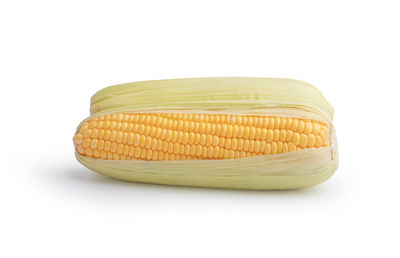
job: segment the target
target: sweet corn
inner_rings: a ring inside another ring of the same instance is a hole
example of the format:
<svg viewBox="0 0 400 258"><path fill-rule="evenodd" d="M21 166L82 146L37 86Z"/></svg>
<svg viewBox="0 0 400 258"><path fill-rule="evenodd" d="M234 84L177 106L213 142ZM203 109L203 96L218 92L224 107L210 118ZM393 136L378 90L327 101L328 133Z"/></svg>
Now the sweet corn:
<svg viewBox="0 0 400 258"><path fill-rule="evenodd" d="M92 118L85 122L74 137L74 144L79 154L87 157L116 160L147 160L152 161L210 159L230 159L289 152L309 148L328 147L327 129L327 125L320 121L280 117L244 115L197 114L173 113L114 113L110 115L104 115Z"/></svg>
<svg viewBox="0 0 400 258"><path fill-rule="evenodd" d="M91 116L83 121L79 126L73 140L77 158L82 164L95 171L115 178L132 181L164 184L227 188L256 189L281 189L307 187L320 183L330 177L337 168L337 158L335 136L332 124L333 110L320 93L313 87L303 82L285 79L241 78L200 78L142 82L112 86L102 90L93 96L91 102Z"/></svg>

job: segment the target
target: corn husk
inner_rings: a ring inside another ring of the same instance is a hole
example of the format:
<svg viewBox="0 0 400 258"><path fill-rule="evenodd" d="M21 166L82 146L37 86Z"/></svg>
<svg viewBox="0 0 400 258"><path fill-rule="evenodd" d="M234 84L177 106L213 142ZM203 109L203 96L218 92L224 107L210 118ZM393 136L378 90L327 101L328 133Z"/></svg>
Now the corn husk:
<svg viewBox="0 0 400 258"><path fill-rule="evenodd" d="M305 82L288 79L256 78L194 78L192 79L181 79L137 82L118 85L106 88L93 95L90 108L91 114L87 119L101 115L117 112L164 113L182 113L235 114L291 117L318 120L328 125L329 131L329 147L313 148L284 153L245 158L216 160L155 161L133 160L104 160L86 157L76 153L77 160L90 169L110 177L130 181L163 184L223 188L254 189L283 189L308 187L321 183L330 177L338 167L336 139L333 124L333 109L318 90Z"/></svg>

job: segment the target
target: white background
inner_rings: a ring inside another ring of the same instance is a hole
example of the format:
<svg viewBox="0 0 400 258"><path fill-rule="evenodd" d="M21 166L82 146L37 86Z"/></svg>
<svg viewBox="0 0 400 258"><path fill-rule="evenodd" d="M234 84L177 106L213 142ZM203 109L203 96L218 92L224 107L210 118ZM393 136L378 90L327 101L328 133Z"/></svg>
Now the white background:
<svg viewBox="0 0 400 258"><path fill-rule="evenodd" d="M397 1L252 1L10 1L0 1L0 68L1 106L0 253L0 257L399 257L400 211L399 127L400 9ZM339 147L340 168L330 180L314 188L291 191L237 191L151 185L120 182L95 174L78 163L74 157L72 137L79 122L89 114L89 101L92 94L103 87L124 82L173 78L213 76L246 76L294 78L304 80L318 87L336 110L335 118Z"/></svg>

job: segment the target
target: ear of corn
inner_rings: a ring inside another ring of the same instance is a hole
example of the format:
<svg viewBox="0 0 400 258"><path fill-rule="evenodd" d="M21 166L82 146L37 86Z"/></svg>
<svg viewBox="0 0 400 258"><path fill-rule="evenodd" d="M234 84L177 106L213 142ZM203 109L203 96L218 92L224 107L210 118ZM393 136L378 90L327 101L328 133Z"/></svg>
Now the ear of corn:
<svg viewBox="0 0 400 258"><path fill-rule="evenodd" d="M333 110L317 89L303 82L283 79L241 78L200 78L142 82L114 86L104 89L93 96L91 103L91 116L83 121L78 128L74 138L77 159L84 165L93 170L109 176L130 181L193 186L250 189L280 189L306 187L319 183L330 177L337 167L337 156L334 130L332 124Z"/></svg>

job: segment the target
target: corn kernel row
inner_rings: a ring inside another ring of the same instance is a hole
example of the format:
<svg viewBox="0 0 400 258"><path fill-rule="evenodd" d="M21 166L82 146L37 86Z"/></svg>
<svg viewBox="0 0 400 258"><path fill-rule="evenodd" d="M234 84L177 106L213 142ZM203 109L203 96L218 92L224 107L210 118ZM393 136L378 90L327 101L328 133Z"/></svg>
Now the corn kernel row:
<svg viewBox="0 0 400 258"><path fill-rule="evenodd" d="M251 147L253 149L247 148L240 151L236 150L221 148L218 146L214 146L206 147L198 145L182 145L172 144L168 145L167 149L157 150L131 146L122 144L114 145L108 148L100 149L92 146L85 147L82 145L77 146L78 153L90 157L115 160L122 159L134 159L157 160L177 160L200 159L226 159L239 158L263 155L273 154L287 152L301 149L301 147L297 147L290 143L275 142L266 144L263 141L262 144Z"/></svg>
<svg viewBox="0 0 400 258"><path fill-rule="evenodd" d="M233 115L205 114L176 114L162 113L136 114L119 113L109 115L99 116L91 119L91 123L88 124L89 128L106 129L128 130L136 124L145 126L147 125L170 129L176 129L182 131L197 131L201 132L207 130L212 131L214 126L217 132L223 130L234 131L234 125L272 129L289 129L301 133L311 133L318 134L321 128L327 130L326 126L322 122L302 119L280 117Z"/></svg>

